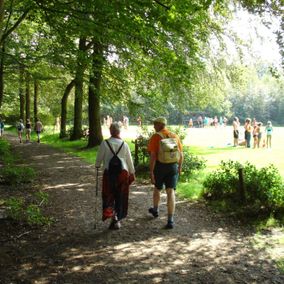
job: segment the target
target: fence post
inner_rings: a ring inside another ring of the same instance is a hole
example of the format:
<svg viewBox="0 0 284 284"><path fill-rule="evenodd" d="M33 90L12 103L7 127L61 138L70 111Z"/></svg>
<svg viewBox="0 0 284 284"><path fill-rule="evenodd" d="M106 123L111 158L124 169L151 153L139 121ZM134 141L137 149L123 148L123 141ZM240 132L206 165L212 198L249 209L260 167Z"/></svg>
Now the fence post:
<svg viewBox="0 0 284 284"><path fill-rule="evenodd" d="M134 161L134 165L137 166L139 162L138 153L138 146L137 139L135 139L134 144L135 144L135 148Z"/></svg>
<svg viewBox="0 0 284 284"><path fill-rule="evenodd" d="M241 202L245 202L245 190L244 175L244 171L242 167L241 166L238 170L239 180L239 197Z"/></svg>

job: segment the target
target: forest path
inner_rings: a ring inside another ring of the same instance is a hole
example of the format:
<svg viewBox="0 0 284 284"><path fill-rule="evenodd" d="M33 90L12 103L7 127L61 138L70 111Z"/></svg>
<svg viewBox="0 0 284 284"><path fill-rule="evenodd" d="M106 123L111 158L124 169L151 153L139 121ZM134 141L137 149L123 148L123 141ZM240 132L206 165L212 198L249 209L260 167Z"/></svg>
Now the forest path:
<svg viewBox="0 0 284 284"><path fill-rule="evenodd" d="M35 168L38 173L37 186L49 194L49 203L45 211L56 220L47 231L34 231L15 240L2 243L1 255L6 258L0 262L0 283L142 283L284 283L284 276L280 275L266 251L254 248L253 243L254 236L253 232L213 213L201 203L193 203L177 199L176 214L176 227L172 230L163 229L166 222L166 198L163 193L159 219L154 219L146 212L151 203L150 184L135 184L131 186L128 217L122 222L122 228L117 231L108 231L108 224L97 220L97 228L94 230L95 182L95 166L47 145L34 143L20 144L15 136L8 136L16 153L20 155L25 164ZM97 208L101 208L101 202L99 197Z"/></svg>

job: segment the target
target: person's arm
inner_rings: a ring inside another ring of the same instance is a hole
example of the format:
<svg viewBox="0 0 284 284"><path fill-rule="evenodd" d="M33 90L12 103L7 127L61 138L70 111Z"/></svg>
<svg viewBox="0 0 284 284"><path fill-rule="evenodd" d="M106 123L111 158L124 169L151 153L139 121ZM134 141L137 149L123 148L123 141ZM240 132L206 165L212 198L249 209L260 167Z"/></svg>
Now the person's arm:
<svg viewBox="0 0 284 284"><path fill-rule="evenodd" d="M96 162L95 164L96 168L100 168L102 162L104 158L105 152L105 143L104 140L101 144L97 153Z"/></svg>
<svg viewBox="0 0 284 284"><path fill-rule="evenodd" d="M126 161L128 169L130 174L134 175L135 171L131 154L129 147L127 143L124 144L126 148Z"/></svg>
<svg viewBox="0 0 284 284"><path fill-rule="evenodd" d="M157 158L157 153L155 152L151 152L150 155L150 171L151 183L154 184L155 184L154 170Z"/></svg>
<svg viewBox="0 0 284 284"><path fill-rule="evenodd" d="M179 175L180 175L182 171L182 167L184 158L183 152L180 152L180 158L178 164L178 171Z"/></svg>

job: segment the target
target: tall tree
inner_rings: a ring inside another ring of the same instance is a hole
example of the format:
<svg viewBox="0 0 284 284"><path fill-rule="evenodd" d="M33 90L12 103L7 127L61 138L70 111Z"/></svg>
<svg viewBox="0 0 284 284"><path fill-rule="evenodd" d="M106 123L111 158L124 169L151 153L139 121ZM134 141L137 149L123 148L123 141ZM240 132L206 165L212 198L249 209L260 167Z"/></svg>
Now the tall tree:
<svg viewBox="0 0 284 284"><path fill-rule="evenodd" d="M30 96L31 98L30 89L30 75L27 71L26 73L25 80L25 87L26 85L25 92L25 107L26 115L26 119L31 119L30 108Z"/></svg>
<svg viewBox="0 0 284 284"><path fill-rule="evenodd" d="M103 138L101 126L100 107L100 96L102 76L103 64L104 59L103 54L103 48L100 43L94 41L93 48L93 61L92 68L90 76L89 89L88 100L89 106L88 110L89 118L89 132L88 147L93 147L100 144L102 142Z"/></svg>
<svg viewBox="0 0 284 284"><path fill-rule="evenodd" d="M39 83L37 79L34 79L34 124L35 126L38 119L38 104L39 88Z"/></svg>
<svg viewBox="0 0 284 284"><path fill-rule="evenodd" d="M60 138L65 138L67 135L66 131L67 115L67 101L70 93L72 89L75 85L75 80L72 80L66 87L65 91L61 101L61 115L60 132Z"/></svg>

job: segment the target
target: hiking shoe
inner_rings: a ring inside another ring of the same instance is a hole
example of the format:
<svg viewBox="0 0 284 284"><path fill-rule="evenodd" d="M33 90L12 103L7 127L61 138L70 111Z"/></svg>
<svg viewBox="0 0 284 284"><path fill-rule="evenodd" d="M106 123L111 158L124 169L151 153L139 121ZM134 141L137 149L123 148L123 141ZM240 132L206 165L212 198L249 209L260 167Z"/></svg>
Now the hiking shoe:
<svg viewBox="0 0 284 284"><path fill-rule="evenodd" d="M110 230L117 230L121 228L121 224L120 221L113 219L110 224L109 227Z"/></svg>
<svg viewBox="0 0 284 284"><path fill-rule="evenodd" d="M153 215L154 218L157 218L159 215L158 211L157 211L152 207L150 208L149 208L148 212Z"/></svg>
<svg viewBox="0 0 284 284"><path fill-rule="evenodd" d="M168 221L168 222L165 227L165 229L173 229L174 227L174 222Z"/></svg>

